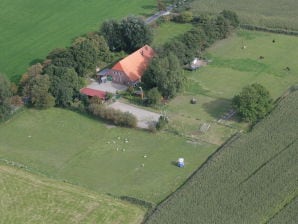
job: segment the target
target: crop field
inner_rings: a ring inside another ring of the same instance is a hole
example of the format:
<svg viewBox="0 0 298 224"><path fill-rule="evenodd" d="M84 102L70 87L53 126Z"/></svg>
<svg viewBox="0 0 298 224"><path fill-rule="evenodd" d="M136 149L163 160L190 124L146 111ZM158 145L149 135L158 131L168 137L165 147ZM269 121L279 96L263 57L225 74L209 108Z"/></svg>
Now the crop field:
<svg viewBox="0 0 298 224"><path fill-rule="evenodd" d="M257 82L265 86L269 91L273 99L277 99L285 91L292 85L298 84L298 65L296 61L298 57L298 37L259 32L239 30L229 38L216 43L206 51L204 56L211 61L207 66L191 72L184 72L188 79L184 93L170 102L166 109L169 117L171 118L173 128L186 135L193 136L201 140L220 145L230 136L234 133L242 129L246 130L246 124L235 122L233 120L222 123L217 122L223 115L230 111L231 107L231 100L234 95L240 92L242 88L246 85ZM204 123L210 124L210 130L202 134L199 130ZM197 98L198 104L190 104L192 97ZM275 43L271 42L275 39ZM242 46L246 46L245 50ZM259 58L263 55L263 59Z"/></svg>
<svg viewBox="0 0 298 224"><path fill-rule="evenodd" d="M195 14L204 13L217 13L225 9L231 10L236 12L240 18L241 23L247 24L251 24L260 26L264 26L274 28L280 28L298 30L298 2L295 0L285 0L281 1L275 0L264 0L260 1L256 0L248 0L250 1L242 0L235 1L233 0L194 0L192 4L192 9Z"/></svg>
<svg viewBox="0 0 298 224"><path fill-rule="evenodd" d="M69 45L73 39L88 32L98 30L101 23L107 19L117 19L134 14L145 16L152 14L156 9L154 0L149 0L145 1L139 0L99 0L77 1L68 0L64 1L55 0L49 1L29 0L31 1L16 0L12 1L8 0L0 0L1 13L0 18L0 72L5 74L12 79L17 79L25 72L29 65L42 59L53 49Z"/></svg>
<svg viewBox="0 0 298 224"><path fill-rule="evenodd" d="M296 90L281 101L269 116L255 126L251 132L234 139L217 151L203 166L199 168L189 181L158 207L155 213L147 220L146 224L168 224L183 223L194 224L205 223L294 223L298 222L297 210L298 186L297 176L298 170L298 100L298 91Z"/></svg>
<svg viewBox="0 0 298 224"><path fill-rule="evenodd" d="M0 223L6 224L11 223L20 223L24 224L45 223L95 223L109 224L114 223L128 223L135 224L140 222L145 211L138 207L105 195L100 195L72 185L48 179L44 177L33 175L19 169L0 164L0 196L1 200L0 207Z"/></svg>
<svg viewBox="0 0 298 224"><path fill-rule="evenodd" d="M165 133L159 133L153 134L148 132L111 126L79 114L62 109L52 108L52 109L39 111L35 110L27 110L15 116L12 120L0 125L0 158L24 164L28 169L42 173L50 177L67 181L87 188L100 193L107 193L117 196L129 196L155 203L159 202L172 192L176 190L193 171L197 169L216 148L213 144L188 142L185 138ZM185 169L180 169L174 164L180 156L186 159L186 165Z"/></svg>

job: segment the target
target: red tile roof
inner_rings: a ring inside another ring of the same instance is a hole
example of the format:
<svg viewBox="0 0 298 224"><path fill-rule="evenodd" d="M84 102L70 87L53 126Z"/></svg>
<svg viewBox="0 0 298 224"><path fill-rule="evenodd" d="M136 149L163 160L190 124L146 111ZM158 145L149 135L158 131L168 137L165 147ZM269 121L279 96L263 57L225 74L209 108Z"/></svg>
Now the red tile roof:
<svg viewBox="0 0 298 224"><path fill-rule="evenodd" d="M102 99L105 99L106 95L106 92L98 90L96 90L88 88L82 88L80 91L80 93L84 94L88 96L92 96L90 97L96 96Z"/></svg>
<svg viewBox="0 0 298 224"><path fill-rule="evenodd" d="M154 51L150 46L146 45L121 60L112 67L112 70L116 70L124 72L131 81L135 81L139 80L142 76L150 61L153 57L154 55Z"/></svg>

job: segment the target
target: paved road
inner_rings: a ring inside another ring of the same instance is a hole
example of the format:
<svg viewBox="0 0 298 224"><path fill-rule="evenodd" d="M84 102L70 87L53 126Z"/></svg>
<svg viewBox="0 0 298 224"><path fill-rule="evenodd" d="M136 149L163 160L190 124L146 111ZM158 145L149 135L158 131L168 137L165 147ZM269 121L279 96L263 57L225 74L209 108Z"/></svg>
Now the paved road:
<svg viewBox="0 0 298 224"><path fill-rule="evenodd" d="M167 10L160 11L156 13L152 16L148 18L145 20L145 24L149 24L156 20L162 16L170 14L171 10L172 12L173 6L169 6L165 9Z"/></svg>

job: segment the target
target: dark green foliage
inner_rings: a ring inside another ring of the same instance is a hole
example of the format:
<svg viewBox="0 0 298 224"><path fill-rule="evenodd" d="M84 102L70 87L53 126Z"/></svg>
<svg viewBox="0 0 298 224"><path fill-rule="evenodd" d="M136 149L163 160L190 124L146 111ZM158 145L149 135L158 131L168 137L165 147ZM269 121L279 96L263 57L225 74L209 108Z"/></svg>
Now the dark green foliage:
<svg viewBox="0 0 298 224"><path fill-rule="evenodd" d="M79 76L86 76L87 72L91 70L95 70L96 63L98 58L97 57L98 53L95 48L94 44L89 40L86 40L74 45L70 48L71 54L72 54L75 61L76 67L75 65L75 70Z"/></svg>
<svg viewBox="0 0 298 224"><path fill-rule="evenodd" d="M160 92L159 92L157 87L151 89L147 92L146 97L147 95L147 103L150 105L155 105L159 103L160 103L161 97L161 96Z"/></svg>
<svg viewBox="0 0 298 224"><path fill-rule="evenodd" d="M11 85L8 79L4 75L0 74L0 122L2 119L2 121L8 117L11 111L10 100L11 95L12 97L11 86Z"/></svg>
<svg viewBox="0 0 298 224"><path fill-rule="evenodd" d="M202 224L263 223L297 223L297 178L298 168L297 164L298 158L297 120L298 116L298 90L288 96L273 110L271 114L253 128L252 132L243 135L230 141L218 150L192 175L188 181L166 200L158 206L154 213L145 223L150 224L178 224L182 223L193 224Z"/></svg>
<svg viewBox="0 0 298 224"><path fill-rule="evenodd" d="M67 48L68 49L56 49L49 53L50 54L46 57L51 60L51 64L56 65L54 66L67 67L73 67L73 68L77 66L74 56L71 50Z"/></svg>
<svg viewBox="0 0 298 224"><path fill-rule="evenodd" d="M240 22L238 16L235 12L228 10L223 10L220 14L226 19L229 21L230 25L234 27L235 28L239 26Z"/></svg>
<svg viewBox="0 0 298 224"><path fill-rule="evenodd" d="M174 97L175 95L183 89L185 77L182 69L178 59L174 54L170 53L168 56L162 57L155 57L151 62L148 68L145 72L142 78L142 81L146 89L150 89L156 87L157 87L159 92L161 93L163 97L170 98Z"/></svg>
<svg viewBox="0 0 298 224"><path fill-rule="evenodd" d="M183 65L189 63L190 60L192 60L195 54L194 53L194 48L189 51L189 49L184 42L181 41L177 39L175 39L171 41L167 43L166 42L160 51L159 55L162 56L166 56L170 54L171 53L175 55L178 59L181 65Z"/></svg>
<svg viewBox="0 0 298 224"><path fill-rule="evenodd" d="M27 72L22 77L20 84L20 91L23 97L25 97L26 101L27 104L36 108L43 109L48 108L54 106L55 102L54 98L49 91L49 90L51 83L48 75L42 75L42 65L40 64L35 64L30 67Z"/></svg>
<svg viewBox="0 0 298 224"><path fill-rule="evenodd" d="M182 23L188 23L192 22L193 18L193 16L191 11L185 11L181 12L178 16L175 17L175 21Z"/></svg>
<svg viewBox="0 0 298 224"><path fill-rule="evenodd" d="M165 127L168 123L168 118L164 116L160 116L158 121L156 125L156 129L158 130L162 130L164 127L165 129Z"/></svg>
<svg viewBox="0 0 298 224"><path fill-rule="evenodd" d="M128 112L121 112L120 110L116 110L112 108L109 108L102 104L93 103L88 106L88 110L92 115L103 118L104 119L112 122L117 125L135 128L137 125L137 121L136 117L132 114Z"/></svg>
<svg viewBox="0 0 298 224"><path fill-rule="evenodd" d="M65 107L70 105L73 100L74 96L76 96L81 86L80 85L81 83L79 78L76 72L72 68L60 67L59 67L51 65L45 70L45 73L49 75L51 82L50 91L55 98L55 101L56 105Z"/></svg>
<svg viewBox="0 0 298 224"><path fill-rule="evenodd" d="M223 17L224 16L219 15L219 17L218 15L215 21L215 24L217 32L217 39L223 39L227 37L231 29L230 30L230 25L228 20Z"/></svg>
<svg viewBox="0 0 298 224"><path fill-rule="evenodd" d="M149 26L147 26L141 18L133 16L125 18L118 22L114 20L111 20L104 22L101 28L101 33L105 38L109 46L112 51L119 51L123 50L130 53L141 47L146 44L150 44L152 42L153 36L152 32Z"/></svg>
<svg viewBox="0 0 298 224"><path fill-rule="evenodd" d="M232 103L233 106L236 110L240 117L244 120L249 122L254 123L260 119L264 118L269 112L272 108L272 100L268 91L261 85L256 83L251 85L250 85L243 88L242 92L234 97Z"/></svg>
<svg viewBox="0 0 298 224"><path fill-rule="evenodd" d="M107 42L110 49L110 50L115 51L119 51L123 49L122 44L122 39L121 35L120 24L115 20L110 20L103 22L103 23L101 27L100 32L103 36Z"/></svg>

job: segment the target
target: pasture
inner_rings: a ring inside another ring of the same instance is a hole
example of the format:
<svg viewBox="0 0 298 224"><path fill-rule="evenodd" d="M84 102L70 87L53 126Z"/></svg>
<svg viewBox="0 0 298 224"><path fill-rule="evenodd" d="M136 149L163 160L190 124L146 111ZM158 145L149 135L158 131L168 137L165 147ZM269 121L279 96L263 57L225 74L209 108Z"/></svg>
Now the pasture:
<svg viewBox="0 0 298 224"><path fill-rule="evenodd" d="M170 22L164 22L166 23L161 23L159 26L154 28L154 35L153 46L156 46L161 45L180 35L181 35L188 31L193 27L191 24L185 23L186 24Z"/></svg>
<svg viewBox="0 0 298 224"><path fill-rule="evenodd" d="M0 125L0 158L24 164L32 171L37 171L55 179L65 180L100 193L106 193L116 196L129 196L155 203L159 202L172 192L176 190L195 169L199 167L216 148L216 145L187 141L185 138L166 133L153 133L137 130L115 127L68 110L54 108L46 110L27 110L15 116L7 122ZM180 170L174 163L180 157L185 157L186 167Z"/></svg>
<svg viewBox="0 0 298 224"><path fill-rule="evenodd" d="M155 213L147 220L146 224L170 224L180 223L197 224L202 223L206 224L213 223L297 223L298 219L297 214L298 205L297 201L298 191L297 175L298 171L298 134L297 130L298 124L298 89L281 101L269 116L255 126L251 132L236 138L220 149L201 167L197 171L188 182L158 207Z"/></svg>
<svg viewBox="0 0 298 224"><path fill-rule="evenodd" d="M242 0L235 1L233 0L194 0L192 3L192 9L195 14L208 13L218 13L225 9L231 10L236 12L240 19L241 23L246 24L251 24L255 25L268 27L273 28L280 28L287 29L298 30L298 2L295 0L285 0L281 1L275 0L264 0L260 1L256 0L248 0L250 1Z"/></svg>
<svg viewBox="0 0 298 224"><path fill-rule="evenodd" d="M100 195L66 183L60 182L39 176L30 174L22 170L4 165L0 165L0 196L1 200L0 207L0 223L6 224L11 223L33 224L36 223L72 223L100 223L104 224L119 223L127 223L136 224L140 222L145 211L139 207L116 199L105 195Z"/></svg>
<svg viewBox="0 0 298 224"><path fill-rule="evenodd" d="M217 122L221 117L231 109L231 100L234 95L240 92L242 88L246 85L257 82L265 86L269 91L273 99L276 99L284 93L289 87L298 83L298 66L296 59L298 56L298 39L297 37L260 32L255 32L242 30L238 30L227 39L217 42L205 52L203 56L212 61L209 65L192 72L185 71L188 80L183 94L172 100L167 107L168 116L173 120L172 125L174 129L186 135L195 137L201 140L220 145L232 134L242 129L246 130L246 124L233 121L225 121L224 124ZM203 123L211 124L210 132L202 133L199 130ZM198 104L189 104L192 97L198 100ZM261 55L264 59L259 59ZM286 70L287 66L290 70Z"/></svg>
<svg viewBox="0 0 298 224"><path fill-rule="evenodd" d="M28 1L18 0L13 1L7 0L0 0L1 13L0 18L0 72L5 74L9 77L16 80L26 71L30 64L35 63L43 59L51 50L68 46L74 38L89 32L98 30L103 21L109 19L118 19L132 14L146 17L156 11L155 0L144 1L140 0L105 0L73 1L69 0L65 1L54 0L50 1L44 1L32 0Z"/></svg>

